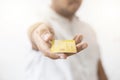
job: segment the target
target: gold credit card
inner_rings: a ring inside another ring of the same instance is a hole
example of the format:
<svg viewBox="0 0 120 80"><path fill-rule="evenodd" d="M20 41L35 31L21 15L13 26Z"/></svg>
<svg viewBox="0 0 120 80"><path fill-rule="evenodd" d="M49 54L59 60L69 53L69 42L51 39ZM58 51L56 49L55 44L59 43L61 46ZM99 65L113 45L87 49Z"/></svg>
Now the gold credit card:
<svg viewBox="0 0 120 80"><path fill-rule="evenodd" d="M77 52L76 47L75 41L73 40L53 40L52 43L51 52L54 53L58 53L62 52L67 53L76 53Z"/></svg>

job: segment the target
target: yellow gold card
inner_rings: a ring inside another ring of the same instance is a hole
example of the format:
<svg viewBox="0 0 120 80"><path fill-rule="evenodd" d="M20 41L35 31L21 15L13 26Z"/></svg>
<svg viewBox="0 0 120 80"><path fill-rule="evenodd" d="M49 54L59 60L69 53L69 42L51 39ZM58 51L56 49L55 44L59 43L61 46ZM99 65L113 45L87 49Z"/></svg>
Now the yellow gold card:
<svg viewBox="0 0 120 80"><path fill-rule="evenodd" d="M76 53L77 52L75 42L74 40L53 40L52 43L51 52L56 53L62 52L67 53Z"/></svg>

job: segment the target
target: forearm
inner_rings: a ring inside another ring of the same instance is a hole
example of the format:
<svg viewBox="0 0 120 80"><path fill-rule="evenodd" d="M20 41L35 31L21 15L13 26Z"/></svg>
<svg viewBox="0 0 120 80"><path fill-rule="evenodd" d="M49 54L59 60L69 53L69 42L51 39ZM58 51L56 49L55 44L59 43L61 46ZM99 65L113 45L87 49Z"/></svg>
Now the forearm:
<svg viewBox="0 0 120 80"><path fill-rule="evenodd" d="M98 66L98 74L99 80L108 80L108 79L103 68L101 61L99 59Z"/></svg>

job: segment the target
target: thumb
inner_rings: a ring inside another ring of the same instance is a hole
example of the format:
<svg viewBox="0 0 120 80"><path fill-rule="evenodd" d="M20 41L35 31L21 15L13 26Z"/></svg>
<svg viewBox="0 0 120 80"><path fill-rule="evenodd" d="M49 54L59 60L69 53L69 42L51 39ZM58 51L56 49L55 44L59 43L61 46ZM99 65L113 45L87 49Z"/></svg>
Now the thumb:
<svg viewBox="0 0 120 80"><path fill-rule="evenodd" d="M52 33L48 32L47 32L43 34L42 33L41 38L46 42L48 42L53 40L54 39L54 35Z"/></svg>

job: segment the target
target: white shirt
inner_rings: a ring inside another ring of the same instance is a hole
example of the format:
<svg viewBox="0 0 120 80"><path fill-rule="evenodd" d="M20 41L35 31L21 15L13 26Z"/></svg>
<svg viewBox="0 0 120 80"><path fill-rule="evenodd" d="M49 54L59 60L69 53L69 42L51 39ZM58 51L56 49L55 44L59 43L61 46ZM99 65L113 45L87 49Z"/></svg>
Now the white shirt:
<svg viewBox="0 0 120 80"><path fill-rule="evenodd" d="M27 69L26 67L27 77L26 75L27 79L25 80L98 80L97 73L97 65L99 57L99 50L95 35L95 34L91 27L87 24L81 21L76 17L74 17L72 21L70 21L67 19L61 16L52 10L50 9L48 9L46 13L40 16L43 16L39 18L41 18L43 17L44 20L41 21L45 22L50 23L52 26L55 32L56 39L60 39L64 40L73 39L74 36L79 33L82 34L83 34L84 38L83 41L86 41L88 44L88 48L75 55L71 56L68 58L64 60L64 59L53 60L47 57L43 56L41 52L38 52L31 50L27 56Z"/></svg>

